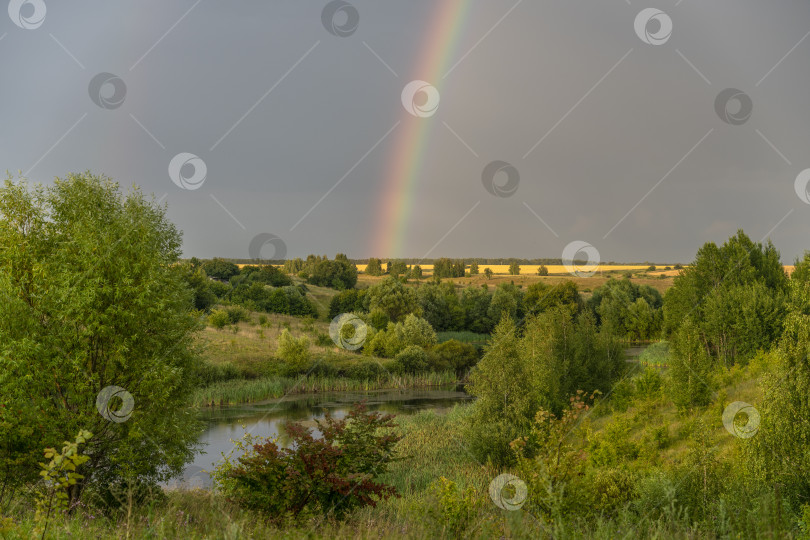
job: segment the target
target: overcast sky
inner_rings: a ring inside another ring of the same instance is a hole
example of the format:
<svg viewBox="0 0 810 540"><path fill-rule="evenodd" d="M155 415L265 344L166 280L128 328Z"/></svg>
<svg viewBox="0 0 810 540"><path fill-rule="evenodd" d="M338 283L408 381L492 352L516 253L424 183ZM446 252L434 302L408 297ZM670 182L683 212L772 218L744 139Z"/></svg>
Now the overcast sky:
<svg viewBox="0 0 810 540"><path fill-rule="evenodd" d="M316 1L36 1L11 0L8 17L0 16L1 167L40 182L87 169L113 177L124 187L136 184L167 203L169 216L184 232L185 256L248 258L251 239L264 232L280 237L288 256L343 252L352 257L559 257L567 244L580 240L596 247L603 261L689 262L702 242L724 240L741 227L756 241L770 236L786 262L810 247L810 207L796 194L795 180L810 164L810 4L807 0L534 1L351 0L350 5ZM412 201L399 228L379 213L385 200L404 198L395 182L404 165L413 167ZM436 110L418 94L410 113L403 104L402 91L414 79L434 85L441 99ZM514 167L496 176L492 195L481 180L486 165L498 159ZM725 122L717 112L717 96L730 87L743 93L727 103ZM169 170L173 158L183 152L177 163L188 162L172 181ZM426 146L419 164L413 149L424 139ZM504 182L517 171L517 188ZM753 107L749 118L743 109L748 98Z"/></svg>

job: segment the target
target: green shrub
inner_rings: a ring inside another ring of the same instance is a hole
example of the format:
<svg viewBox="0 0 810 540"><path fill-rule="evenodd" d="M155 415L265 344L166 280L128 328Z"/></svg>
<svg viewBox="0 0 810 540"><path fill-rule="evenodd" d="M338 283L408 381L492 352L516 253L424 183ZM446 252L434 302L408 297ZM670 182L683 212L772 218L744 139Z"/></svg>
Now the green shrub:
<svg viewBox="0 0 810 540"><path fill-rule="evenodd" d="M315 337L315 345L322 347L329 347L334 345L332 338L327 334L322 332L318 332Z"/></svg>
<svg viewBox="0 0 810 540"><path fill-rule="evenodd" d="M225 297L231 290L230 284L221 282L216 280L211 280L209 284L209 289L216 297L221 299Z"/></svg>
<svg viewBox="0 0 810 540"><path fill-rule="evenodd" d="M428 354L430 368L435 371L454 370L459 374L471 368L477 363L478 359L477 349L472 345L453 340L450 340L434 346L430 350Z"/></svg>
<svg viewBox="0 0 810 540"><path fill-rule="evenodd" d="M225 309L230 323L233 324L237 324L238 322L250 320L250 316L248 311L244 307L240 306L230 306Z"/></svg>
<svg viewBox="0 0 810 540"><path fill-rule="evenodd" d="M309 349L309 340L305 337L295 338L286 327L279 336L277 349L276 353L279 358L284 361L289 373L302 373L307 371L311 365L311 357Z"/></svg>
<svg viewBox="0 0 810 540"><path fill-rule="evenodd" d="M408 345L413 345L418 346L424 349L428 348L437 343L436 333L428 321L410 313L405 319L402 328L403 341Z"/></svg>
<svg viewBox="0 0 810 540"><path fill-rule="evenodd" d="M380 309L375 309L368 315L367 320L368 324L374 328L374 329L381 330L385 329L390 321L390 320L386 312Z"/></svg>
<svg viewBox="0 0 810 540"><path fill-rule="evenodd" d="M358 380L374 380L386 374L386 371L379 362L370 360L360 360L346 369L346 376L351 379Z"/></svg>
<svg viewBox="0 0 810 540"><path fill-rule="evenodd" d="M233 461L228 455L213 473L217 488L228 498L244 508L258 512L268 519L277 522L289 517L296 518L319 516L334 516L339 518L356 508L370 505L396 494L395 488L378 480L396 458L393 454L394 447L401 437L390 433L390 429L394 427L393 416L366 412L364 404L357 404L349 413L347 418L338 420L331 417L328 412L324 421L315 421L324 437L315 439L310 429L296 422L284 425L291 442L290 448L279 447L274 440L247 435L235 444L242 455Z"/></svg>
<svg viewBox="0 0 810 540"><path fill-rule="evenodd" d="M220 329L229 324L230 320L228 314L225 310L214 309L208 317L208 322L212 327Z"/></svg>
<svg viewBox="0 0 810 540"><path fill-rule="evenodd" d="M401 373L416 373L426 371L429 366L427 353L420 346L412 345L406 348L396 355L395 360L396 370Z"/></svg>
<svg viewBox="0 0 810 540"><path fill-rule="evenodd" d="M479 514L483 506L483 498L474 487L470 486L466 489L462 489L454 482L442 476L431 484L428 490L430 500L427 514L429 519L434 522L436 529L447 532L453 537L466 537L465 532L472 527L477 525Z"/></svg>

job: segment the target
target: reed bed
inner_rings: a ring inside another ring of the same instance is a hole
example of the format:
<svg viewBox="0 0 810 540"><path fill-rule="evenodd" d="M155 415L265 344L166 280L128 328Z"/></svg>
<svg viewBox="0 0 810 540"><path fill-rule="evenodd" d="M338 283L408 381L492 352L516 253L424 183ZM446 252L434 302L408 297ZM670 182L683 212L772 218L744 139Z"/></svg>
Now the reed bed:
<svg viewBox="0 0 810 540"><path fill-rule="evenodd" d="M452 371L399 375L387 374L371 379L356 380L342 377L315 376L262 378L251 380L234 380L217 383L197 390L192 399L192 405L198 407L206 407L239 404L279 398L291 394L349 391L365 391L400 388L426 388L458 383L458 376Z"/></svg>

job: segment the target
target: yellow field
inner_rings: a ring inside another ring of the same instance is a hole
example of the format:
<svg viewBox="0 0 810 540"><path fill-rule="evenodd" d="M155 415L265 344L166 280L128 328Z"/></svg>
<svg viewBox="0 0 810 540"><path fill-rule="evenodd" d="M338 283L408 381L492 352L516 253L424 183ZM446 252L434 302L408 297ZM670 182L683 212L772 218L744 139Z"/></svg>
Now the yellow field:
<svg viewBox="0 0 810 540"><path fill-rule="evenodd" d="M613 270L617 271L632 270L646 270L649 265L601 265L597 271L609 271ZM479 264L479 272L483 273L486 268L490 268L495 275L508 275L509 264L495 265ZM564 265L545 265L550 274L564 274L568 273ZM521 274L536 274L540 265L520 265ZM425 264L421 266L424 274L431 274L433 270L433 264ZM357 263L357 267L360 272L364 272L366 265ZM659 267L662 271L664 267ZM382 266L385 267L385 262ZM469 268L469 263L466 267Z"/></svg>

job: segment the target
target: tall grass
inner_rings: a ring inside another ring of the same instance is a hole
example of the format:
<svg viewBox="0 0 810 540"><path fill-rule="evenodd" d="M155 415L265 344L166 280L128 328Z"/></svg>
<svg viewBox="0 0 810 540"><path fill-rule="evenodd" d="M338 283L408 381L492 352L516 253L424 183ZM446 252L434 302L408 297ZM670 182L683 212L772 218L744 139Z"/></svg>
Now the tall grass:
<svg viewBox="0 0 810 540"><path fill-rule="evenodd" d="M480 344L482 345L488 341L491 335L487 334L481 334L469 331L446 331L442 332L437 332L437 339L440 344L441 343L454 339L463 343Z"/></svg>
<svg viewBox="0 0 810 540"><path fill-rule="evenodd" d="M385 374L373 379L357 380L347 378L311 375L303 377L278 377L249 380L234 380L217 383L197 390L192 399L192 406L212 406L238 404L278 398L291 394L338 391L364 391L399 388L422 388L446 385L458 382L456 374L451 371L400 375Z"/></svg>

